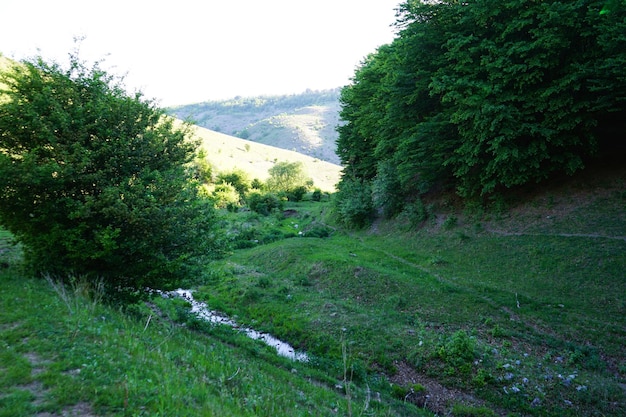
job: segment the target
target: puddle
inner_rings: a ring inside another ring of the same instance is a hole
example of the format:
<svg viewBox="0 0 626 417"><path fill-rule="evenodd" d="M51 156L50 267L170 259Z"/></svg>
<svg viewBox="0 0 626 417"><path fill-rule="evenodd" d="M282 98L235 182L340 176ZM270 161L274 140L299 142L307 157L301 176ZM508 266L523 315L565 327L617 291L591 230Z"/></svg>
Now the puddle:
<svg viewBox="0 0 626 417"><path fill-rule="evenodd" d="M178 289L178 290L164 294L170 296L176 296L184 299L192 305L191 312L195 314L200 318L210 323L217 324L227 325L243 332L252 339L262 341L268 345L274 347L279 355L286 357L295 361L308 362L308 356L304 353L300 352L296 352L294 348L287 343L276 338L267 333L260 332L250 328L242 327L232 319L219 312L209 309L206 303L196 301L193 297L191 290Z"/></svg>

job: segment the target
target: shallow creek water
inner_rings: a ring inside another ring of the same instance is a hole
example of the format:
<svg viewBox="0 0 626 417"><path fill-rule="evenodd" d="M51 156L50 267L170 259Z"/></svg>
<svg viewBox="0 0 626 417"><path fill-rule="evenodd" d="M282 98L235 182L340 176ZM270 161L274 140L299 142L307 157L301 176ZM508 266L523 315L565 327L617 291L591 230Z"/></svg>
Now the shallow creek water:
<svg viewBox="0 0 626 417"><path fill-rule="evenodd" d="M209 309L206 303L196 301L193 297L191 290L179 289L178 290L163 294L167 296L174 296L182 298L191 304L191 312L197 315L199 318L214 324L218 324L227 325L243 332L249 337L255 340L260 340L270 346L274 347L279 355L283 356L296 361L304 362L308 362L308 356L304 353L300 352L296 352L294 348L287 343L280 340L267 333L260 332L250 328L242 327L232 319L219 312Z"/></svg>

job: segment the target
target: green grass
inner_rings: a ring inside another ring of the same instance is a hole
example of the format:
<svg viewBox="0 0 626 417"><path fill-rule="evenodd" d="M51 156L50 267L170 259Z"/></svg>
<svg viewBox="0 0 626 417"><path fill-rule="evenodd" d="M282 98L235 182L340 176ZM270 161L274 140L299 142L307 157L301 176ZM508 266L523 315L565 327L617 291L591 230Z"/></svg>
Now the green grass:
<svg viewBox="0 0 626 417"><path fill-rule="evenodd" d="M471 224L471 217L448 227L430 226L417 231L402 232L396 223L376 225L378 232L338 232L326 239L293 238L236 252L226 260L212 265L213 279L200 289L198 296L243 321L270 332L307 351L337 378L342 372L339 340L344 340L354 359L355 378L365 385L374 374L397 379L399 367L409 366L421 378L434 379L449 390L459 390L475 398L475 410L457 405L457 410L487 414L485 406L499 413L564 416L589 415L620 415L625 412L626 330L626 240L626 225L616 207L624 202L611 193L603 200L595 200L569 211L572 217L561 221L558 228L550 228L549 219L528 232L500 233L514 228L517 218L501 218L486 225ZM594 226L580 227L601 222L602 226L592 233ZM434 411L449 412L450 407ZM405 380L406 385L420 381ZM603 216L603 207L611 212Z"/></svg>
<svg viewBox="0 0 626 417"><path fill-rule="evenodd" d="M65 286L22 276L14 256L9 265L0 272L0 416L29 416L41 413L71 414L176 416L185 415L217 415L248 416L347 415L350 409L356 416L366 408L385 415L412 415L411 407L398 403L369 402L364 391L355 388L349 397L335 388L338 383L308 364L295 363L279 357L268 347L259 342L252 341L231 330L203 326L186 315L184 304L175 300L153 300L162 309L156 310L142 304L130 306L125 311L100 303L98 291L77 279ZM1 259L8 259L8 235L4 231L0 237ZM185 325L181 325L180 316L185 317Z"/></svg>
<svg viewBox="0 0 626 417"><path fill-rule="evenodd" d="M206 325L190 315L188 305L181 300L155 298L150 305L133 305L124 311L97 302L98 294L77 280L66 289L24 276L20 271L19 247L10 246L7 232L0 232L0 392L0 417L85 410L102 415L419 415L429 415L424 406L440 415L470 416L618 416L626 414L626 301L626 223L623 216L624 193L596 186L597 193L587 198L561 192L500 213L454 213L454 222L431 217L422 228L410 230L399 221L378 223L367 231L344 231L328 224L328 203L305 202L287 205L288 212L265 217L246 212L225 214L223 225L240 248L222 260L207 265L208 279L195 283L195 297L235 318L242 325L269 332L310 355L309 363L296 363L277 356L272 349L228 327ZM326 238L310 237L322 227Z"/></svg>

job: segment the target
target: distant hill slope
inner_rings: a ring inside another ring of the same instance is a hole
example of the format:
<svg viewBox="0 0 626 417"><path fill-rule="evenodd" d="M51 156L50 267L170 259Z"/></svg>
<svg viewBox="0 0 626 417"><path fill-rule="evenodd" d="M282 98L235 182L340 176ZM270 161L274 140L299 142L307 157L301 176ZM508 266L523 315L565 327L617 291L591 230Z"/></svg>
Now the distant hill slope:
<svg viewBox="0 0 626 417"><path fill-rule="evenodd" d="M239 97L224 101L212 101L169 108L168 113L177 118L191 121L198 126L251 141L297 152L332 163L339 164L339 159L335 152L337 135L336 127L339 123L339 89L320 91L310 91L300 94L281 96L266 96L246 98Z"/></svg>
<svg viewBox="0 0 626 417"><path fill-rule="evenodd" d="M195 135L202 140L202 146L207 152L207 158L217 172L229 171L237 168L249 173L253 177L265 181L269 176L268 170L277 162L286 161L292 162L297 161L302 162L307 175L313 179L314 185L324 191L333 192L339 179L342 168L338 165L307 156L300 153L242 139L220 133L196 126Z"/></svg>

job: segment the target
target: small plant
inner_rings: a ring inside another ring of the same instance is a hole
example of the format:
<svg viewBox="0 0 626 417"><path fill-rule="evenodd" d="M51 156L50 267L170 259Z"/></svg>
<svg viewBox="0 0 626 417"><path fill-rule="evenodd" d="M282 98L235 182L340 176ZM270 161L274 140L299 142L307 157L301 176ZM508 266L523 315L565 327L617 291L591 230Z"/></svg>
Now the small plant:
<svg viewBox="0 0 626 417"><path fill-rule="evenodd" d="M475 341L464 331L456 331L450 338L438 351L438 355L445 363L453 368L456 372L467 373L471 370L471 366L477 354Z"/></svg>
<svg viewBox="0 0 626 417"><path fill-rule="evenodd" d="M454 228L458 225L458 220L456 216L450 216L443 222L442 227L445 230L450 230Z"/></svg>
<svg viewBox="0 0 626 417"><path fill-rule="evenodd" d="M317 188L312 192L311 197L312 201L316 201L317 202L321 201L322 193L322 191L318 188Z"/></svg>
<svg viewBox="0 0 626 417"><path fill-rule="evenodd" d="M405 400L406 398L410 393L410 389L396 384L391 384L391 389L393 397L394 397L401 400Z"/></svg>
<svg viewBox="0 0 626 417"><path fill-rule="evenodd" d="M486 407L477 407L469 405L461 404L458 403L453 406L452 411L452 415L456 417L495 417L496 413L492 410Z"/></svg>

